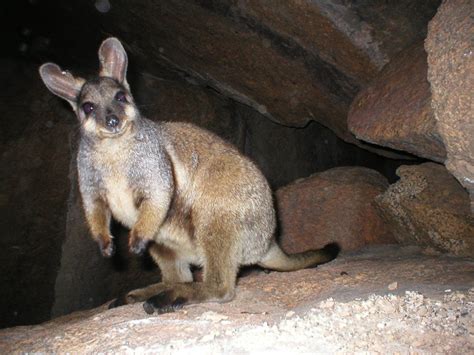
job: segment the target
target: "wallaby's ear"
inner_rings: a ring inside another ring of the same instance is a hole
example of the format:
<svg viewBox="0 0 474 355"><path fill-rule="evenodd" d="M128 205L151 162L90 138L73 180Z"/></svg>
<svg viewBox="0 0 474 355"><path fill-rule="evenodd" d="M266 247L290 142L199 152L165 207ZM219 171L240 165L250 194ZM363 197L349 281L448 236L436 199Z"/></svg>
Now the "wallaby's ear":
<svg viewBox="0 0 474 355"><path fill-rule="evenodd" d="M128 84L126 80L126 76L128 61L127 55L124 48L121 43L117 38L112 37L103 41L100 47L98 52L100 63L100 71L99 75L102 76L110 77L116 80L127 88L128 88Z"/></svg>
<svg viewBox="0 0 474 355"><path fill-rule="evenodd" d="M39 72L42 79L47 88L54 94L68 101L72 105L74 110L76 109L78 97L85 80L81 78L75 78L71 73L64 71L57 65L53 63L47 63L40 66Z"/></svg>

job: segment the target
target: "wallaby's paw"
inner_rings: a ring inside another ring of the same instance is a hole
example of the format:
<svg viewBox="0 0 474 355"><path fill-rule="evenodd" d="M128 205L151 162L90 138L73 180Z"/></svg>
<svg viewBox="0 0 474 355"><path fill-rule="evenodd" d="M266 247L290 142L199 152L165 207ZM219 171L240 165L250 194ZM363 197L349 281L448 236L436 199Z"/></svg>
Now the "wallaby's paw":
<svg viewBox="0 0 474 355"><path fill-rule="evenodd" d="M143 301L147 298L145 298L138 292L141 290L134 290L120 296L114 300L110 303L108 309L116 308L124 305L137 303L138 302Z"/></svg>
<svg viewBox="0 0 474 355"><path fill-rule="evenodd" d="M156 310L158 314L160 314L173 312L183 307L183 305L187 303L187 299L183 297L175 297L173 290L167 290L149 298L143 305L144 310L148 314L153 314Z"/></svg>
<svg viewBox="0 0 474 355"><path fill-rule="evenodd" d="M113 256L115 252L115 246L112 240L112 238L107 238L109 239L103 240L102 239L99 241L99 245L101 253L103 256L108 258Z"/></svg>
<svg viewBox="0 0 474 355"><path fill-rule="evenodd" d="M138 289L128 292L124 297L125 301L127 304L131 304L143 301L144 301L150 296L147 296L145 291L142 289Z"/></svg>
<svg viewBox="0 0 474 355"><path fill-rule="evenodd" d="M139 255L143 254L146 250L147 249L148 241L141 238L137 237L135 233L134 234L133 231L130 233L129 240L129 248L130 252Z"/></svg>

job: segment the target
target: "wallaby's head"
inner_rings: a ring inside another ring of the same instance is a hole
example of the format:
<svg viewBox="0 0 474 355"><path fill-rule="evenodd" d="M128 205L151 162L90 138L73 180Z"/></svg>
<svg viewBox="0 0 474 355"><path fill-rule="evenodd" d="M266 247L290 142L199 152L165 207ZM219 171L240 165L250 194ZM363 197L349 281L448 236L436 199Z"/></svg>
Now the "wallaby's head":
<svg viewBox="0 0 474 355"><path fill-rule="evenodd" d="M68 101L72 106L82 127L83 133L94 138L111 138L120 136L130 128L134 120L139 118L138 110L135 105L126 78L127 65L128 61L126 52L118 39L114 38L108 38L101 45L98 52L100 63L100 71L98 76L88 81L78 77L74 77L71 73L64 71L58 66L52 63L43 64L39 69L40 75L47 88L56 95Z"/></svg>

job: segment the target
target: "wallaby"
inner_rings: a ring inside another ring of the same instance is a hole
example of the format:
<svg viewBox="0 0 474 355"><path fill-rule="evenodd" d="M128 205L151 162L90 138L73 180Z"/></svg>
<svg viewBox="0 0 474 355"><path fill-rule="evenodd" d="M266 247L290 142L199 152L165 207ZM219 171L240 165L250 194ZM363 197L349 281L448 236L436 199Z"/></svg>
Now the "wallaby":
<svg viewBox="0 0 474 355"><path fill-rule="evenodd" d="M40 75L49 91L71 103L80 123L81 135L77 158L79 185L86 218L93 238L97 241L104 256L109 258L114 252L114 243L109 227L112 216L130 230L128 245L131 252L139 254L147 249L161 270L163 282L130 292L116 301L115 305L145 301L144 308L148 313L173 311L184 304L213 301L225 302L233 299L237 275L240 266L254 264L280 271L292 271L330 261L338 254L334 246L293 255L286 255L277 244L274 236L276 220L271 191L265 178L253 162L241 154L232 146L214 134L188 123L154 122L142 117L134 102L126 77L128 58L118 38L107 38L101 45L98 53L100 62L99 76L87 81L60 69L56 64L46 63L40 67ZM203 282L194 282L190 265L203 267Z"/></svg>

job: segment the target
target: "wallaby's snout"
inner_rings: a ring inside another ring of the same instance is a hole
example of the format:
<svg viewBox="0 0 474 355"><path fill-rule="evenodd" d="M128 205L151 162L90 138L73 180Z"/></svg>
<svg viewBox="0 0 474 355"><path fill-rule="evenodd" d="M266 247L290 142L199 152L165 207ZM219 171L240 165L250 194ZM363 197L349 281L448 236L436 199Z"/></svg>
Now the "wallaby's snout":
<svg viewBox="0 0 474 355"><path fill-rule="evenodd" d="M79 98L78 115L85 133L98 138L111 138L120 136L125 133L139 115L131 95L128 90L116 81L110 78L97 78L99 79L88 81L83 87Z"/></svg>
<svg viewBox="0 0 474 355"><path fill-rule="evenodd" d="M106 125L112 129L115 129L118 125L119 127L120 122L119 118L115 115L111 114L113 115L108 115L106 118Z"/></svg>

